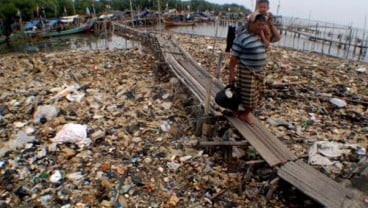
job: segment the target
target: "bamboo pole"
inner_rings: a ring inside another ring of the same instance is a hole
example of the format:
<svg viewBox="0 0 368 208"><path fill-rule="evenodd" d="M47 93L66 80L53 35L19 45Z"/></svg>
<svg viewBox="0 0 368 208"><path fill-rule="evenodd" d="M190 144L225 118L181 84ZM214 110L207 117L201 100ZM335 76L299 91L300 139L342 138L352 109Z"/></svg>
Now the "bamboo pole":
<svg viewBox="0 0 368 208"><path fill-rule="evenodd" d="M132 25L134 28L134 17L132 4L132 0L129 0L130 4L130 9L131 17Z"/></svg>
<svg viewBox="0 0 368 208"><path fill-rule="evenodd" d="M76 13L75 4L75 0L72 1L73 11L74 16Z"/></svg>
<svg viewBox="0 0 368 208"><path fill-rule="evenodd" d="M349 29L350 30L349 34L348 47L346 51L346 57L344 58L348 59L350 50L351 43L353 31L352 24L353 26L352 22Z"/></svg>
<svg viewBox="0 0 368 208"><path fill-rule="evenodd" d="M330 41L328 52L329 55L331 55L331 49L333 41L334 34L335 24L333 24L332 29Z"/></svg>
<svg viewBox="0 0 368 208"><path fill-rule="evenodd" d="M213 45L212 54L211 62L212 62L216 61L215 60L215 51L217 39L218 29L218 18L217 16L215 22L216 26L215 29L215 33ZM212 63L210 65L211 67Z"/></svg>
<svg viewBox="0 0 368 208"><path fill-rule="evenodd" d="M212 77L209 77L208 80L208 86L205 98L204 109L204 117L206 118L209 116L210 110L211 92L212 82ZM211 128L211 124L209 122L207 118L205 122L202 122L202 137L205 141L209 139L207 138L210 137Z"/></svg>
<svg viewBox="0 0 368 208"><path fill-rule="evenodd" d="M361 44L361 48L359 56L360 56L360 59L362 59L364 51L365 43L364 45L365 40L366 30L367 16L365 16L364 25L363 34Z"/></svg>

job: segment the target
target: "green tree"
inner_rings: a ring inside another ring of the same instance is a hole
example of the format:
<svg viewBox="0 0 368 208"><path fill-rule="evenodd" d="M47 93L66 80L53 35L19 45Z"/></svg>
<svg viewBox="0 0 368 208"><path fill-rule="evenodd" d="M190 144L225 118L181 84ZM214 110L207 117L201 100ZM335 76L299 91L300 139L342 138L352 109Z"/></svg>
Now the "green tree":
<svg viewBox="0 0 368 208"><path fill-rule="evenodd" d="M4 35L9 36L12 30L11 25L16 21L15 18L17 11L17 9L13 2L9 1L3 1L5 0L1 1L0 14L1 23L2 23L4 29L3 30Z"/></svg>

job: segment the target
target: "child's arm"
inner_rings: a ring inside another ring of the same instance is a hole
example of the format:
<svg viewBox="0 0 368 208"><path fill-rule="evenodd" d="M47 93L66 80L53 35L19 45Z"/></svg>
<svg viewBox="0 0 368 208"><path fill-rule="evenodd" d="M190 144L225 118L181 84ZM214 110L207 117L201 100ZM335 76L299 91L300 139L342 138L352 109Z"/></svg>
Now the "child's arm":
<svg viewBox="0 0 368 208"><path fill-rule="evenodd" d="M269 13L268 16L268 22L270 33L270 39L268 39L272 42L276 42L280 41L281 37L281 36L276 26L275 26L273 17L272 13Z"/></svg>
<svg viewBox="0 0 368 208"><path fill-rule="evenodd" d="M267 33L267 29L265 29L261 31L260 36L263 43L265 44L266 48L268 48L270 44L270 35L268 31Z"/></svg>

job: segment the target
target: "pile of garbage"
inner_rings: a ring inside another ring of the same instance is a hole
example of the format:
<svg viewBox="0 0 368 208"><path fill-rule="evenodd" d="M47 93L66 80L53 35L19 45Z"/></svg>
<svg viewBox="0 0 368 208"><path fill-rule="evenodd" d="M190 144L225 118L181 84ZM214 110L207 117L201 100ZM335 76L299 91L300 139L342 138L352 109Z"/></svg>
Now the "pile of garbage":
<svg viewBox="0 0 368 208"><path fill-rule="evenodd" d="M156 68L159 64L149 52L134 49L124 50L70 51L53 53L17 54L3 55L0 59L0 83L2 87L0 98L0 207L154 207L252 207L270 205L274 207L286 207L293 203L303 206L314 206L314 202L286 184L281 184L272 197L266 197L272 181L277 177L275 171L268 166L251 146L234 150L232 159L226 159L223 154L227 150L216 148L210 151L197 145L200 138L194 134L200 104L184 89L178 89L177 80L169 73L158 77ZM281 49L271 49L270 54L267 82L269 87L265 94L263 103L255 113L296 155L325 170L331 177L350 180L352 184L366 182L364 172L355 168L366 155L368 126L366 105L364 105L367 86L367 73L355 69L367 67L331 58ZM212 71L210 63L212 39L187 36L177 36L178 41L205 67ZM231 138L241 139L237 133L227 130L232 128L224 123L218 131L228 133ZM221 76L224 81L227 75L225 69ZM194 39L198 47L193 51Z"/></svg>

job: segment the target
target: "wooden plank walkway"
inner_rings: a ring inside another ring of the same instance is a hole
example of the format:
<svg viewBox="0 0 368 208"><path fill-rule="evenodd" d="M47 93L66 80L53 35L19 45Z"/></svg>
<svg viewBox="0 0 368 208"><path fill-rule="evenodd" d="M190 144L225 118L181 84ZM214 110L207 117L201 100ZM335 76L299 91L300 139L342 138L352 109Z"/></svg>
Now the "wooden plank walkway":
<svg viewBox="0 0 368 208"><path fill-rule="evenodd" d="M290 183L303 192L322 204L327 207L335 208L339 208L343 205L345 200L347 200L347 190L337 183L325 175L305 163L301 160L294 162L289 162L284 165L278 169L278 175L282 178Z"/></svg>
<svg viewBox="0 0 368 208"><path fill-rule="evenodd" d="M163 46L168 49L163 51L170 51L171 53L164 52L164 56L168 59L168 63L172 64L172 68L175 73L186 76L179 76L179 79L183 79L185 83L192 83L187 86L199 99L203 104L206 95L205 94L209 86L210 87L211 96L213 100L216 93L223 88L224 85L212 77L208 72L208 71L199 66L196 62L178 46L175 42L166 40ZM274 166L285 163L289 161L297 159L284 144L268 131L255 116L251 115L252 118L255 122L254 128L246 123L234 117L226 117L228 120L257 151L268 164L273 167ZM186 69L186 73L182 71ZM188 76L192 76L192 78L188 78ZM186 80L190 79L190 81Z"/></svg>
<svg viewBox="0 0 368 208"><path fill-rule="evenodd" d="M252 118L256 125L252 126L236 118L232 117L226 117L231 123L241 134L257 151L268 164L272 167L297 159L284 144L269 132L261 123L255 116L251 115L251 119Z"/></svg>
<svg viewBox="0 0 368 208"><path fill-rule="evenodd" d="M279 176L293 185L300 190L325 206L334 208L341 207L346 207L343 202L347 201L347 191L344 187L312 167L306 164L301 160L296 161L296 156L279 140L253 115L250 116L256 123L252 126L234 117L224 116L256 150L269 165L277 168ZM130 33L136 33L136 36L143 35L149 37L137 38L147 41L147 38L154 38L155 44L150 45L158 45L160 51L159 55L169 66L172 71L178 78L198 99L204 105L206 97L209 91L213 102L215 95L224 85L212 76L208 71L204 69L186 52L171 38L164 38L159 35L146 34L132 29ZM204 143L208 145L237 145L241 146L246 144L246 140L233 143L229 142L226 143L205 141ZM121 33L129 27L116 24L112 27L117 29ZM216 111L213 105L211 111Z"/></svg>

